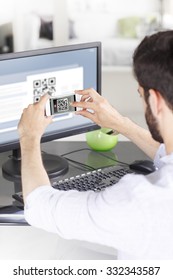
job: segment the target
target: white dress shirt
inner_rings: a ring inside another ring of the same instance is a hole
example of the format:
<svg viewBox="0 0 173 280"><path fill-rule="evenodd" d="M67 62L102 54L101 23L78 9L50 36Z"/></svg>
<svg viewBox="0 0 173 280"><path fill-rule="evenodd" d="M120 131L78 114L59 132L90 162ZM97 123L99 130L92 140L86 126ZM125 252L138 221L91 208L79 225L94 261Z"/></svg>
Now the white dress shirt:
<svg viewBox="0 0 173 280"><path fill-rule="evenodd" d="M154 162L158 170L147 176L135 174L131 174L125 175L117 184L98 193L91 191L83 192L73 191L59 191L49 186L41 186L29 194L27 197L25 208L25 217L29 224L58 234L65 239L71 239L84 240L109 246L119 250L118 259L173 259L173 154L165 155L165 146L162 144L157 152Z"/></svg>

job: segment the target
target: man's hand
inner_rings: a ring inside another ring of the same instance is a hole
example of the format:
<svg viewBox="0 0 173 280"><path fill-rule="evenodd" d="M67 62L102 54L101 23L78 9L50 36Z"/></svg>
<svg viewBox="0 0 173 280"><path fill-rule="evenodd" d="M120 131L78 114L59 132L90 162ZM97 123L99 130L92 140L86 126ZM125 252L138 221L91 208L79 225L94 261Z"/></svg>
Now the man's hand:
<svg viewBox="0 0 173 280"><path fill-rule="evenodd" d="M82 95L81 102L73 102L72 106L78 107L83 109L76 112L77 115L81 115L90 119L94 122L101 126L101 127L110 128L118 132L128 138L133 142L149 156L149 157L154 158L154 157L159 145L160 144L153 139L149 131L142 128L136 124L128 118L121 115L116 109L112 107L106 99L98 94L94 89L88 89L84 90L78 90L74 92L77 94Z"/></svg>
<svg viewBox="0 0 173 280"><path fill-rule="evenodd" d="M74 92L82 96L81 101L79 102L75 102L71 105L77 107L82 108L82 110L77 111L76 114L81 115L90 119L102 127L111 128L123 134L124 117L117 112L115 108L112 107L106 99L98 94L95 90L91 88L91 89L82 90L78 90Z"/></svg>
<svg viewBox="0 0 173 280"><path fill-rule="evenodd" d="M40 148L40 139L46 128L52 121L52 117L45 117L45 107L46 103L49 98L49 95L45 95L41 97L39 102L29 106L24 110L22 115L18 126L18 130L20 135L20 143L22 159L21 171L22 175L22 184L24 200L25 200L27 195L32 191L40 186L45 185L50 186L50 182L47 174L43 166Z"/></svg>
<svg viewBox="0 0 173 280"><path fill-rule="evenodd" d="M46 103L49 98L49 94L45 94L47 95L42 96L39 102L34 104L29 105L28 108L24 109L20 121L18 125L18 129L20 137L20 140L25 139L36 139L40 141L41 137L44 132L46 128L52 121L52 117L46 117L45 114L45 107Z"/></svg>

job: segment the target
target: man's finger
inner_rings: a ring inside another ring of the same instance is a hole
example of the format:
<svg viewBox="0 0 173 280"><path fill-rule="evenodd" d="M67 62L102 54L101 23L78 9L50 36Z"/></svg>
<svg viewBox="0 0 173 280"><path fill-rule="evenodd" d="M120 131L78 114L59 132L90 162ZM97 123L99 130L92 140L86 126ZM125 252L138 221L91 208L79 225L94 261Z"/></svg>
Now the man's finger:
<svg viewBox="0 0 173 280"><path fill-rule="evenodd" d="M71 105L74 107L76 107L84 109L93 109L91 110L96 111L97 108L95 104L91 102L73 102Z"/></svg>
<svg viewBox="0 0 173 280"><path fill-rule="evenodd" d="M88 101L86 102L91 102L91 99L93 101L92 97L88 95L83 95L85 96L82 96L80 101L83 101L81 102L86 101L84 102Z"/></svg>
<svg viewBox="0 0 173 280"><path fill-rule="evenodd" d="M76 115L80 115L89 119L93 121L93 122L97 122L95 120L95 115L92 113L88 111L84 110L79 110L81 111L76 111L75 115L76 113Z"/></svg>
<svg viewBox="0 0 173 280"><path fill-rule="evenodd" d="M89 89L79 90L75 90L75 93L81 95L88 95L94 99L95 98L98 96L101 96L92 88L87 88Z"/></svg>
<svg viewBox="0 0 173 280"><path fill-rule="evenodd" d="M41 106L44 108L46 104L46 102L50 99L50 95L49 94L45 94L42 96L41 97L38 103L40 107Z"/></svg>

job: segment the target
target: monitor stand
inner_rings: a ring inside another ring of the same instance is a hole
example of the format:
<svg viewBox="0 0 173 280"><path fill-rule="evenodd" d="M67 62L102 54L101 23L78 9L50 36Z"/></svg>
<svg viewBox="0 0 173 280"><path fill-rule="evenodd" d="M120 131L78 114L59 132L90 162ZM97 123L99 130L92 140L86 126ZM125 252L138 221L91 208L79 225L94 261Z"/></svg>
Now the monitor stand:
<svg viewBox="0 0 173 280"><path fill-rule="evenodd" d="M57 155L48 154L44 152L42 152L42 156L43 164L47 172L50 179L52 179L64 174L68 171L68 161L62 157L61 157ZM2 169L2 173L4 178L10 181L17 182L21 182L21 154L20 149L16 149L12 151L12 154L7 161L3 164Z"/></svg>

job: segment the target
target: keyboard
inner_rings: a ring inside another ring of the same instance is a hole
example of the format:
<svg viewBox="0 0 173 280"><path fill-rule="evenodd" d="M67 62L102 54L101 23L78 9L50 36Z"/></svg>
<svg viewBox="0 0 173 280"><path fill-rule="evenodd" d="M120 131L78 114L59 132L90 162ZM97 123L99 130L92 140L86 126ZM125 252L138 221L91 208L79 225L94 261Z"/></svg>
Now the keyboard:
<svg viewBox="0 0 173 280"><path fill-rule="evenodd" d="M74 177L68 178L63 180L57 181L52 184L53 188L60 190L66 191L71 190L86 191L91 190L97 192L95 191L100 191L106 188L115 184L126 174L131 172L128 168L113 166L114 167L109 167L92 171L78 175Z"/></svg>
<svg viewBox="0 0 173 280"><path fill-rule="evenodd" d="M115 184L125 175L132 172L128 167L116 166L110 166L112 167L108 167L92 171L78 175L77 176L68 178L61 180L56 181L52 183L52 187L59 190L64 191L73 190L82 191L86 191L90 190L95 192L99 192ZM22 191L13 195L13 198L23 203Z"/></svg>

